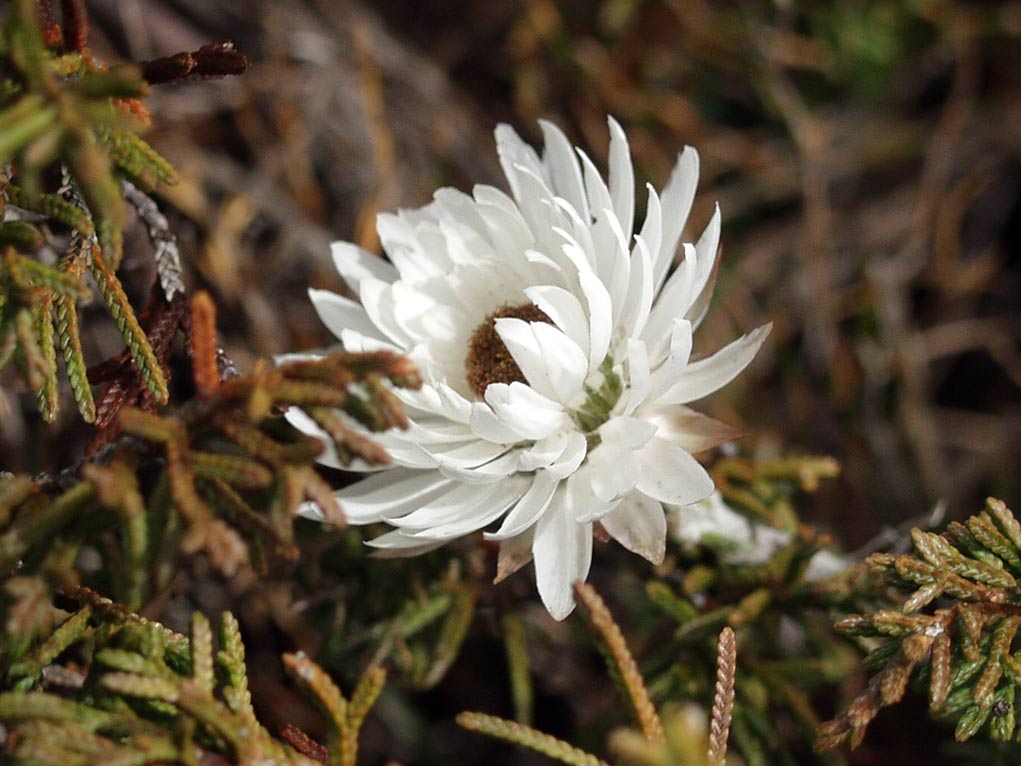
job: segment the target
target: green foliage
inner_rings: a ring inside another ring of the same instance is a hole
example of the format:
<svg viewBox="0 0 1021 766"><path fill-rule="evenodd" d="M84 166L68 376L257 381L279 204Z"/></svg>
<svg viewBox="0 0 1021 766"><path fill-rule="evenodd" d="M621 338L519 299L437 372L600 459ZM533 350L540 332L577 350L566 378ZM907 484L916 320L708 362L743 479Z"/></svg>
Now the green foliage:
<svg viewBox="0 0 1021 766"><path fill-rule="evenodd" d="M405 361L382 351L374 355L335 354L316 362L294 362L277 367L259 366L254 373L224 382L212 396L194 401L173 415L160 416L129 408L121 410L117 423L130 438L111 445L105 464L91 464L68 486L35 482L27 477L0 477L0 574L41 575L41 591L83 581L74 559L81 551L103 552L104 565L89 582L131 608L138 608L149 593L168 587L178 554L204 552L217 569L229 576L248 566L264 573L271 562L296 559L292 522L301 501L314 500L332 524L344 525L342 513L330 489L312 466L324 443L285 428L283 438L272 433L281 425L265 418L273 408L293 405L342 407L352 399L359 403L351 407L369 427L401 419L391 399L373 395L381 376L402 384L416 383ZM0 605L11 639L2 659L16 661L24 650L24 642L45 631L45 622L10 618L39 597L9 592L5 605ZM367 439L351 431L351 438L336 442L336 452L375 461L386 458Z"/></svg>
<svg viewBox="0 0 1021 766"><path fill-rule="evenodd" d="M274 738L258 721L252 703L245 663L245 649L236 619L228 612L220 619L217 651L209 622L200 612L192 615L190 639L148 621L86 591L76 591L79 609L64 615L56 631L8 671L16 690L0 694L0 720L10 728L15 763L64 765L169 763L192 764L211 761L234 764L355 766L359 731L386 678L379 667L366 671L349 701L315 663L302 655L284 655L283 662L305 694L325 714L331 728L327 746L320 745L292 726L283 733L287 742ZM61 658L74 660L65 665L56 662ZM42 684L56 691L39 691Z"/></svg>
<svg viewBox="0 0 1021 766"><path fill-rule="evenodd" d="M874 553L866 563L894 589L894 608L881 608L844 618L836 625L844 634L866 638L870 653L863 665L875 673L867 688L849 704L846 711L820 728L817 748L826 750L849 740L853 748L861 742L867 727L882 707L901 702L913 674L928 688L930 712L955 722L955 738L962 742L983 731L994 741L1016 740L1019 732L1015 701L1021 681L1021 659L1016 655L1017 636L1021 623L1021 524L1001 501L989 498L986 509L964 523L952 522L942 535L915 529L911 535L914 552L899 555Z"/></svg>
<svg viewBox="0 0 1021 766"><path fill-rule="evenodd" d="M617 681L621 695L628 705L640 730L622 729L612 733L609 746L622 757L624 763L643 763L652 766L721 766L726 762L728 734L732 721L736 659L735 633L727 627L720 633L716 656L711 715L708 719L695 705L666 709L665 725L653 704L630 650L608 608L593 587L578 581L575 591L586 612L589 627L604 655L610 675ZM456 719L466 729L537 752L569 766L606 766L607 761L524 724L477 712L463 712Z"/></svg>
<svg viewBox="0 0 1021 766"><path fill-rule="evenodd" d="M317 530L316 537L325 548L313 566L302 566L297 573L303 589L312 594L309 618L317 623L331 625L318 660L332 672L346 674L349 668L387 662L412 689L428 689L439 683L456 660L477 614L479 573L456 546L412 559L382 559L363 543L376 533L351 527L324 541Z"/></svg>
<svg viewBox="0 0 1021 766"><path fill-rule="evenodd" d="M646 582L647 602L630 599L645 636L642 666L653 696L661 704L683 705L700 702L712 694L716 634L725 626L733 629L740 645L732 727L733 747L747 764L794 764L799 762L797 742L806 750L819 722L812 703L812 693L836 686L854 673L859 655L853 647L836 640L830 627L832 610L845 611L854 570L836 578L819 580L806 577L812 558L828 545L827 539L799 522L793 505L799 491L814 490L822 478L834 475L838 467L831 459L807 458L757 462L732 457L718 462L713 469L714 479L728 505L754 522L789 533L788 541L762 563L736 563L728 560L729 547L710 537L703 540L701 549L664 563L664 577ZM797 737L784 736L777 720L784 721ZM621 583L621 594L637 584Z"/></svg>
<svg viewBox="0 0 1021 766"><path fill-rule="evenodd" d="M92 294L83 277L89 273L126 343L129 356L149 396L158 404L166 404L169 394L164 367L128 300L116 273L123 256L123 227L127 219L126 195L135 207L145 204L145 192L178 179L172 166L137 134L146 127L148 116L140 101L150 90L142 69L131 65L106 66L84 48L88 27L81 4L65 4L67 35L56 25L48 3L15 0L0 33L0 167L8 169L0 179L0 213L14 213L14 219L0 222L0 371L13 361L26 385L35 392L41 416L52 423L59 412L58 345L78 409L86 422L96 422L97 415L79 333L77 303ZM44 236L35 216L59 233ZM54 176L62 178L59 189L45 188ZM169 267L156 258L161 275Z"/></svg>

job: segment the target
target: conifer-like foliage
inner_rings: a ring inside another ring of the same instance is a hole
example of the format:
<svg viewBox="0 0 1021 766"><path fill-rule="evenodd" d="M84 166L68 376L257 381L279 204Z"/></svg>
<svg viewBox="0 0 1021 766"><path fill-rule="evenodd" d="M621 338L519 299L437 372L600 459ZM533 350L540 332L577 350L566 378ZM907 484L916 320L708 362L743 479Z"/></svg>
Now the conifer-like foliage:
<svg viewBox="0 0 1021 766"><path fill-rule="evenodd" d="M176 247L165 231L165 222L147 193L159 183L175 184L177 176L171 165L138 135L150 121L142 100L150 88L145 75L162 74L159 64L109 66L88 52L88 19L82 0L66 0L61 5L63 26L58 24L49 2L14 1L0 35L0 212L4 212L0 235L0 370L14 361L24 382L35 392L40 413L49 422L56 418L59 405L57 357L61 355L78 410L87 422L109 423L124 398L125 388L151 406L168 403L166 346L175 333L158 320L159 306L149 305L140 323L116 274L123 257L123 231L130 204L149 225L155 239L159 285L152 302L165 301L167 312L183 289ZM89 374L82 351L77 304L92 293L89 276L127 345L125 354ZM178 79L193 74L220 76L245 71L247 60L226 46L183 55L196 66L178 71ZM108 384L97 406L91 385L110 380L112 371L121 372L117 385ZM153 76L158 83L172 78Z"/></svg>
<svg viewBox="0 0 1021 766"><path fill-rule="evenodd" d="M229 612L220 618L216 640L208 620L200 613L193 614L189 638L130 613L82 588L72 594L77 608L68 613L52 635L8 673L18 691L0 694L0 721L9 726L14 758L21 763L87 765L94 764L207 763L309 766L319 763L354 766L357 759L358 733L386 678L381 668L367 669L349 700L314 662L300 654L283 655L283 663L298 685L329 721L330 738L324 747L293 726L283 731L284 741L273 737L257 720L249 689L244 646L237 621ZM91 658L84 672L78 663L55 664L57 656ZM43 681L52 691L35 690Z"/></svg>
<svg viewBox="0 0 1021 766"><path fill-rule="evenodd" d="M831 629L832 613L845 614L852 600L854 568L822 576L811 572L815 555L828 550L829 539L799 521L795 508L799 497L839 471L833 460L809 457L757 462L734 458L719 461L713 469L714 479L728 505L756 525L753 534L764 535L774 530L786 534L786 540L761 561L731 560L733 540L706 534L697 549L680 553L660 578L650 578L644 585L647 599L633 604L634 619L647 626L642 647L643 665L654 699L677 704L693 704L710 695L714 680L705 670L714 664L716 635L725 627L733 629L741 647L737 663L731 728L732 748L748 765L794 764L806 756L820 720L813 703L819 693L854 675L859 652L834 637Z"/></svg>
<svg viewBox="0 0 1021 766"><path fill-rule="evenodd" d="M866 563L894 589L891 607L848 616L836 624L841 633L868 638L871 649L862 664L874 673L867 687L840 716L820 727L817 748L832 749L848 739L853 747L861 743L868 725L883 707L901 702L914 675L927 687L931 714L955 722L954 737L962 742L984 731L991 740L1012 741L1019 736L1015 702L1021 682L1021 660L1017 655L1017 637L1021 622L1021 524L1003 502L990 498L984 511L963 523L952 522L942 535L915 529L910 536L914 551L899 555L880 553L872 555Z"/></svg>
<svg viewBox="0 0 1021 766"><path fill-rule="evenodd" d="M220 628L220 650L214 657L211 630L201 614L193 616L191 641L134 613L155 595L167 592L186 557L203 556L223 577L262 572L298 558L293 521L300 503L314 501L334 527L344 527L343 512L313 462L327 448L341 461L386 462L386 453L349 425L354 420L370 431L405 425L403 413L388 385L416 386L417 375L405 359L389 354L332 354L316 362L261 363L240 375L217 345L215 306L207 293L188 296L174 237L149 190L177 178L172 166L138 136L149 119L141 100L152 83L240 74L248 62L227 43L139 65L106 65L88 52L85 5L74 0L61 3L59 18L48 2L17 1L0 31L0 203L0 368L14 362L22 383L34 391L43 419L55 419L61 395L57 357L62 354L70 389L84 420L98 429L84 459L57 475L0 475L0 663L8 691L0 699L0 719L12 726L4 745L20 763L195 763L212 751L238 763L355 763L358 729L382 684L382 669L369 670L348 703L322 670L304 655L286 656L284 664L327 715L334 734L324 749L295 729L287 735L298 749L275 740L254 720L237 622L227 615ZM118 277L129 205L150 231L157 277L140 314L131 306ZM79 333L77 307L96 290L127 345L123 353L87 369ZM325 430L331 444L296 433L279 417L288 407L300 407ZM172 355L186 358L191 395L186 401L170 401Z"/></svg>

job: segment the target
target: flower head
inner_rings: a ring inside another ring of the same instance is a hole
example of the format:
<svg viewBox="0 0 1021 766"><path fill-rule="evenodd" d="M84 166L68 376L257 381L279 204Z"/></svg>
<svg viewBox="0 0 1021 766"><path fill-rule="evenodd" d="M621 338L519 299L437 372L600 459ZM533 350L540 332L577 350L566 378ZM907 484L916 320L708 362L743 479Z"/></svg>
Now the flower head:
<svg viewBox="0 0 1021 766"><path fill-rule="evenodd" d="M769 329L763 326L704 359L691 359L692 333L704 316L713 289L720 232L718 208L696 244L683 244L683 258L671 270L699 176L697 153L685 148L661 196L650 186L642 228L634 234L635 200L634 177L626 136L617 122L610 118L609 175L605 182L591 160L550 123L541 123L546 143L542 157L505 124L496 129L497 150L512 193L479 184L470 195L445 187L423 208L378 216L378 231L389 262L347 243L333 244L334 262L361 302L320 290L309 291L318 314L349 351L388 349L410 356L426 382L419 391L394 390L407 407L411 427L379 436L395 465L338 492L350 523L388 522L395 529L369 542L384 555L412 555L478 530L500 543L498 580L534 559L539 594L552 616L562 620L573 608L572 582L585 579L591 563L593 527L597 523L620 544L654 562L663 560L667 525L663 504L685 506L710 496L714 482L693 455L735 437L735 431L684 406L724 386L751 361ZM318 433L314 423L298 411L291 420L309 433Z"/></svg>

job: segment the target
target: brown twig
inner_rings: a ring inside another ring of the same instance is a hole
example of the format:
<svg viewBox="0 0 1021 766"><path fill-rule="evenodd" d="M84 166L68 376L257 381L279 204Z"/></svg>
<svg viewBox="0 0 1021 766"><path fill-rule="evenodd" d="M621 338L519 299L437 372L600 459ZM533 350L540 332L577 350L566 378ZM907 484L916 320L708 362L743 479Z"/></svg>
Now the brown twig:
<svg viewBox="0 0 1021 766"><path fill-rule="evenodd" d="M723 629L719 636L717 648L716 682L710 720L708 758L710 766L722 766L725 762L735 694L736 652L736 639L734 631L728 626Z"/></svg>
<svg viewBox="0 0 1021 766"><path fill-rule="evenodd" d="M194 381L200 397L208 397L214 395L218 389L221 381L218 360L216 337L216 312L215 305L208 293L201 291L191 298L190 324L188 338Z"/></svg>
<svg viewBox="0 0 1021 766"><path fill-rule="evenodd" d="M626 691L636 717L646 738L651 742L663 741L664 733L661 721L633 657L621 632L604 601L590 584L579 581L574 584L574 591L579 601L585 606L589 623L601 638L611 664Z"/></svg>

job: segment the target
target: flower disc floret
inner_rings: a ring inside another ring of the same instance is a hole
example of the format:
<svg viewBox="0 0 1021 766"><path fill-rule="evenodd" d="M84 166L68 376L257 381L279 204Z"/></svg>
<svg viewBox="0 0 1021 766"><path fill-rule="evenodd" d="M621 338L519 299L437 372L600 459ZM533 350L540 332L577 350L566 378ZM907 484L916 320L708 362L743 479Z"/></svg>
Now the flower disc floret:
<svg viewBox="0 0 1021 766"><path fill-rule="evenodd" d="M497 332L495 327L497 318L514 318L530 322L542 322L551 323L550 318L538 307L531 303L518 306L502 306L484 319L471 335L465 362L465 375L469 387L478 398L482 398L490 384L497 383L527 382L523 373Z"/></svg>

